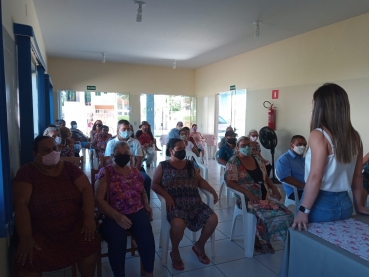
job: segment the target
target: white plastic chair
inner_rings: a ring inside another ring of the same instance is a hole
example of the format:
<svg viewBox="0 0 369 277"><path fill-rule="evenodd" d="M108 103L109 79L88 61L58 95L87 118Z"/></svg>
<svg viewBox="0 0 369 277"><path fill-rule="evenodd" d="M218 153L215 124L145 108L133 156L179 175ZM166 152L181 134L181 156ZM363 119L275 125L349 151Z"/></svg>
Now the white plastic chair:
<svg viewBox="0 0 369 277"><path fill-rule="evenodd" d="M157 195L161 202L161 229L159 241L159 245L162 249L162 264L163 266L167 266L167 262L169 243L169 234L171 226L170 225L167 219L166 203L165 198L158 194ZM203 189L199 188L200 191L206 196L207 200L206 202L209 207L214 210L214 199L213 195L209 192ZM215 233L214 231L211 237L211 253L212 257L215 257ZM193 242L197 241L196 240L196 232L193 232Z"/></svg>
<svg viewBox="0 0 369 277"><path fill-rule="evenodd" d="M99 157L98 157L96 149L92 149L93 155L93 159L92 164L94 169L98 169L99 167Z"/></svg>
<svg viewBox="0 0 369 277"><path fill-rule="evenodd" d="M294 196L295 200L289 199L287 195L285 197L284 205L287 207L291 205L295 205L295 214L296 216L299 210L299 198L298 191L297 187L296 187L285 182L282 183L284 184L292 188L293 188L294 192ZM275 170L275 175L277 179L281 182L282 182L279 178L277 174L277 170Z"/></svg>
<svg viewBox="0 0 369 277"><path fill-rule="evenodd" d="M244 194L236 190L232 189L228 187L228 190L241 198L241 205L242 209L239 209L235 202L233 218L231 228L231 233L230 240L233 241L234 237L234 232L237 220L236 220L238 216L242 216L243 218L244 245L245 257L252 258L254 253L254 247L256 231L256 222L257 224L256 217L252 214L247 212L246 203Z"/></svg>
<svg viewBox="0 0 369 277"><path fill-rule="evenodd" d="M191 160L192 156L193 157L200 168L201 170L201 175L204 180L208 181L208 170L201 162L200 158L195 155L192 151L186 151L186 159Z"/></svg>
<svg viewBox="0 0 369 277"><path fill-rule="evenodd" d="M219 199L221 199L221 197L223 190L226 192L227 200L227 207L229 207L230 206L232 195L233 197L232 193L226 184L224 177L226 166L221 164L217 161L218 154L218 150L216 153L216 161L221 168L220 171L220 177L221 185L219 193Z"/></svg>

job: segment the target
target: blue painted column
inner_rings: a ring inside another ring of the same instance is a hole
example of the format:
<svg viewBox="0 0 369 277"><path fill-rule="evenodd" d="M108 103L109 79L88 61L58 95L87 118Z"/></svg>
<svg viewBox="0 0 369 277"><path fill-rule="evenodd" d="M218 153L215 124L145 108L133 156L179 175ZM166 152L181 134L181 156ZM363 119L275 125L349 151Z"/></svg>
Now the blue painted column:
<svg viewBox="0 0 369 277"><path fill-rule="evenodd" d="M154 118L155 110L154 95L152 94L147 94L146 97L146 118L150 125L151 125L151 129L152 131L155 130L155 122Z"/></svg>
<svg viewBox="0 0 369 277"><path fill-rule="evenodd" d="M0 238L6 238L11 231L9 231L8 226L12 227L12 195L11 191L10 168L9 162L10 158L9 153L8 128L7 123L6 90L5 78L4 57L3 36L2 27L1 25L0 32ZM1 0L0 1L0 22L2 22L2 15Z"/></svg>
<svg viewBox="0 0 369 277"><path fill-rule="evenodd" d="M31 59L30 41L30 37L26 36L16 36L17 49L18 55L18 63L19 97L20 125L20 161L21 165L25 164L29 162L33 161L33 155L32 151L31 144L34 139L34 118L33 113L32 82Z"/></svg>
<svg viewBox="0 0 369 277"><path fill-rule="evenodd" d="M43 132L50 123L47 121L46 110L46 106L48 106L49 105L48 98L45 97L45 70L43 66L38 65L37 68L37 74L38 102L38 119L39 117L38 126L39 134L42 134Z"/></svg>

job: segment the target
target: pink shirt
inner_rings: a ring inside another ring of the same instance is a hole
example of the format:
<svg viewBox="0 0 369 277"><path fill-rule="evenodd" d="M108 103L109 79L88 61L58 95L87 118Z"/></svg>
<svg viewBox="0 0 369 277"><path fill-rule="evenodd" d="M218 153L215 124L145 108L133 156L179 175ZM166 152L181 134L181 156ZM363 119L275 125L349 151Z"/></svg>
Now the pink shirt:
<svg viewBox="0 0 369 277"><path fill-rule="evenodd" d="M144 178L136 168L131 167L131 171L128 175L124 175L119 173L114 170L113 165L108 165L108 166L101 168L99 172L96 177L96 180L104 178L106 174L106 170L109 170L110 176L109 203L114 209L123 214L131 214L137 212L144 207L141 196L144 188L143 185Z"/></svg>

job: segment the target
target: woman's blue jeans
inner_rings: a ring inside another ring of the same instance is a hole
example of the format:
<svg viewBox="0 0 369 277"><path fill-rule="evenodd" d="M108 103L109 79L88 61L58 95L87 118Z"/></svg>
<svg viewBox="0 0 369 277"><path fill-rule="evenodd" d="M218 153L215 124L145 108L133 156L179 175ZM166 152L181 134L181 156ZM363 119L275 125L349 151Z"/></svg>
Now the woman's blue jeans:
<svg viewBox="0 0 369 277"><path fill-rule="evenodd" d="M332 192L324 191L320 190L319 193L309 214L309 223L318 222L328 222L347 219L352 216L353 211L353 207L352 202L347 192Z"/></svg>
<svg viewBox="0 0 369 277"><path fill-rule="evenodd" d="M126 215L132 222L132 226L129 230L137 243L138 249L143 267L144 270L149 273L153 272L155 256L155 243L151 225L149 220L149 216L145 209L142 209L135 213ZM116 221L108 217L106 217L100 227L101 234L107 243L108 245L108 256L111 268L115 277L125 277L125 259L127 240L126 230L119 226Z"/></svg>

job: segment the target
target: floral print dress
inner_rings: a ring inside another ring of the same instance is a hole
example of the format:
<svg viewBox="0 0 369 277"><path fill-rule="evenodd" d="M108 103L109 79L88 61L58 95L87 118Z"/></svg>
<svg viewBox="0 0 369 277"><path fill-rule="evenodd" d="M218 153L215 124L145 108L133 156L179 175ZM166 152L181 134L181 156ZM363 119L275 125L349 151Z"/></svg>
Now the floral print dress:
<svg viewBox="0 0 369 277"><path fill-rule="evenodd" d="M256 234L261 241L272 242L277 240L282 241L286 239L287 232L288 228L292 225L294 217L292 212L287 209L283 204L272 200L261 200L262 193L261 190L261 185L255 182L242 164L237 156L233 156L227 163L225 173L225 180L229 180L234 181L251 192L260 199L260 203L255 205L248 204L248 212L254 214L257 219L257 227ZM265 180L266 176L266 170L264 164L258 156L253 156L259 166L259 168L262 172ZM241 200L237 195L237 204L240 209L241 207Z"/></svg>
<svg viewBox="0 0 369 277"><path fill-rule="evenodd" d="M170 195L173 199L176 207L167 212L167 218L168 222L175 218L179 218L183 219L188 229L192 231L198 231L205 225L209 217L214 213L212 209L203 202L200 196L198 188L198 181L192 161L187 161L186 166L182 169L178 169L172 166L168 160L167 160L160 163L163 171L162 176L162 185L164 188Z"/></svg>

